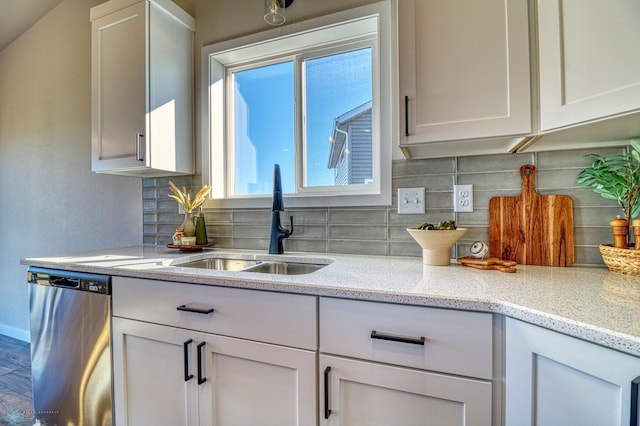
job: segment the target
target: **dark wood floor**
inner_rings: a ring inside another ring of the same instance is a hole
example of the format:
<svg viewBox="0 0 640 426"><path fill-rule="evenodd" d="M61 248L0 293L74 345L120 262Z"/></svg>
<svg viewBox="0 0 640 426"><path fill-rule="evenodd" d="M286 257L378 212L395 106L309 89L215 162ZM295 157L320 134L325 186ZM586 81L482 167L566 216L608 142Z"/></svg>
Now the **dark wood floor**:
<svg viewBox="0 0 640 426"><path fill-rule="evenodd" d="M33 425L34 421L32 399L31 373L29 344L25 342L5 336L0 335L0 425Z"/></svg>

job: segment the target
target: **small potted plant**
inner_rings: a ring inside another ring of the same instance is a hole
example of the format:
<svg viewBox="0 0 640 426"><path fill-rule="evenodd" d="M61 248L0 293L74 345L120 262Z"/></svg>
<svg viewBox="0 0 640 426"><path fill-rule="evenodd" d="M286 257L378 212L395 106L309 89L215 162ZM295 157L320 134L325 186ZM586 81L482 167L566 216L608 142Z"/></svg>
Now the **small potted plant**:
<svg viewBox="0 0 640 426"><path fill-rule="evenodd" d="M640 141L632 140L629 147L625 153L603 156L596 154L589 154L594 160L591 166L583 170L578 176L578 185L592 187L594 191L605 198L617 201L623 214L610 221L614 238L614 247L601 244L600 249L606 264L612 269L607 259L608 255L627 256L629 247L628 240L629 222L640 214Z"/></svg>

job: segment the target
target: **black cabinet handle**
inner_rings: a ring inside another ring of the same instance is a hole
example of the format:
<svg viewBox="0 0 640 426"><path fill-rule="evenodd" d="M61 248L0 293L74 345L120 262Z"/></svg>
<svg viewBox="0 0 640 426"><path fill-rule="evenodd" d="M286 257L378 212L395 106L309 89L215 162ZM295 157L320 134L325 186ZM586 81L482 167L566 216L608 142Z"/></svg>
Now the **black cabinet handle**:
<svg viewBox="0 0 640 426"><path fill-rule="evenodd" d="M177 310L201 314L210 314L214 312L214 308L202 309L186 306L188 305L182 305L177 307Z"/></svg>
<svg viewBox="0 0 640 426"><path fill-rule="evenodd" d="M202 350L206 344L207 343L203 342L197 345L197 367L198 381L198 385L200 385L206 382L206 377L203 377L202 370Z"/></svg>
<svg viewBox="0 0 640 426"><path fill-rule="evenodd" d="M327 366L324 371L324 418L327 419L330 417L332 411L329 407L329 374L331 370L331 366Z"/></svg>
<svg viewBox="0 0 640 426"><path fill-rule="evenodd" d="M631 387L630 422L630 426L638 426L638 402L640 379L640 375L631 381Z"/></svg>
<svg viewBox="0 0 640 426"><path fill-rule="evenodd" d="M192 374L189 374L189 366L188 349L189 345L194 341L191 338L183 343L184 368L184 382L188 381L194 377Z"/></svg>
<svg viewBox="0 0 640 426"><path fill-rule="evenodd" d="M409 97L407 96L405 96L405 136L409 137L409 109Z"/></svg>
<svg viewBox="0 0 640 426"><path fill-rule="evenodd" d="M413 337L397 335L390 334L377 332L378 331L373 330L370 337L373 339L387 340L390 341L405 343L420 345L424 346L425 342L425 337Z"/></svg>

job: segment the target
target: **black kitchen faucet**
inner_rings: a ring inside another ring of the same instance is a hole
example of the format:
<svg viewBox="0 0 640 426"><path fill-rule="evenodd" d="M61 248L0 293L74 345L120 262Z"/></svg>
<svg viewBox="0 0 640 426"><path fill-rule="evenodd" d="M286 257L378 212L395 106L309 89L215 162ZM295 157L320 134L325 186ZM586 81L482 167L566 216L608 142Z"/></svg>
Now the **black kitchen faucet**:
<svg viewBox="0 0 640 426"><path fill-rule="evenodd" d="M291 215L290 218L291 230L282 227L280 220L280 212L284 210L280 169L279 165L275 163L274 168L273 197L271 233L270 237L269 254L284 254L283 239L288 238L293 232L293 218Z"/></svg>

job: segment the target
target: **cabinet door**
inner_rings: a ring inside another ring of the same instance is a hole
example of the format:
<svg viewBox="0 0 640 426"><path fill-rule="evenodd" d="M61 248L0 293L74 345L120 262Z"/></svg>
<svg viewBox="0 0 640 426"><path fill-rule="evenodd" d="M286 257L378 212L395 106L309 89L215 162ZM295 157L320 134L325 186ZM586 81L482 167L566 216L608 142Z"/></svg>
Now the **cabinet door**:
<svg viewBox="0 0 640 426"><path fill-rule="evenodd" d="M640 24L640 3L636 0L564 0L538 0L538 21L539 43L541 129L546 130L611 116L640 108Z"/></svg>
<svg viewBox="0 0 640 426"><path fill-rule="evenodd" d="M400 94L403 100L408 96L408 108L401 109L406 115L402 117L402 144L494 137L529 133L531 129L528 11L527 0L403 0L398 2L400 50ZM408 129L403 125L408 117ZM407 129L410 136L404 136Z"/></svg>
<svg viewBox="0 0 640 426"><path fill-rule="evenodd" d="M506 425L585 425L596 426L629 425L632 406L637 410L638 400L631 401L632 381L640 375L640 359L593 344L512 319L506 319Z"/></svg>
<svg viewBox="0 0 640 426"><path fill-rule="evenodd" d="M201 380L207 380L200 387L201 424L218 426L239 425L283 426L306 425L311 426L316 425L317 414L316 405L316 356L314 352L213 335L203 335L205 340L197 347L203 360L203 368Z"/></svg>
<svg viewBox="0 0 640 426"><path fill-rule="evenodd" d="M492 425L492 397L491 382L441 374L331 356L320 355L321 390L320 415L322 425L361 426L385 426L436 425L440 426L461 425Z"/></svg>
<svg viewBox="0 0 640 426"><path fill-rule="evenodd" d="M93 21L92 26L92 171L114 170L126 168L146 167L146 138L147 85L146 81L147 57L145 46L146 32L146 2L141 2Z"/></svg>
<svg viewBox="0 0 640 426"><path fill-rule="evenodd" d="M113 348L115 423L119 426L153 425L157 426L198 425L198 385L195 377L187 380L185 375L194 374L196 369L194 358L196 348L194 334L186 330L113 317ZM185 342L189 362L185 366Z"/></svg>

